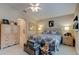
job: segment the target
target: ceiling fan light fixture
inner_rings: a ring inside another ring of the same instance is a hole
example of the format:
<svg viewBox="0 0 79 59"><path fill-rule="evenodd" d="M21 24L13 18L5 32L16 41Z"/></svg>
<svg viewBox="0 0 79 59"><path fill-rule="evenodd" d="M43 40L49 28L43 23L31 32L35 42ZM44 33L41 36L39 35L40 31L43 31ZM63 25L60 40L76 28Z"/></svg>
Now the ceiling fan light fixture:
<svg viewBox="0 0 79 59"><path fill-rule="evenodd" d="M36 6L39 6L41 4L37 3L36 2Z"/></svg>
<svg viewBox="0 0 79 59"><path fill-rule="evenodd" d="M38 12L41 8L39 6L40 4L39 3L33 4L31 3L30 5L32 6L27 9L31 9L33 13L34 12Z"/></svg>

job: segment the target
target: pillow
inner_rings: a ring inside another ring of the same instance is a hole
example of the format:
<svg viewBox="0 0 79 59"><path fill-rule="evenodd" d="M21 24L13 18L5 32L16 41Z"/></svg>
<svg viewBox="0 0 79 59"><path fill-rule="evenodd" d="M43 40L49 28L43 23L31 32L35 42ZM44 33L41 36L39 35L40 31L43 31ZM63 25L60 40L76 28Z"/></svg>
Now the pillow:
<svg viewBox="0 0 79 59"><path fill-rule="evenodd" d="M56 33L57 35L57 31L55 30L50 32L55 35Z"/></svg>

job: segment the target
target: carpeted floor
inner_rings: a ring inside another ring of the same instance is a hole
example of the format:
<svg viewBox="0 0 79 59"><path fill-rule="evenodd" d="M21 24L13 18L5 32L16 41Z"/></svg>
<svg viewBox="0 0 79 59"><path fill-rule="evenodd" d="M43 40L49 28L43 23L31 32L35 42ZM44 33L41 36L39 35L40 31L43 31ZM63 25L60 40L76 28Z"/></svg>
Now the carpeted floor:
<svg viewBox="0 0 79 59"><path fill-rule="evenodd" d="M22 48L18 45L14 45L16 46L9 47L5 49L0 50L0 55L28 55L28 53L24 52L23 49L24 48ZM55 55L76 55L75 47L67 46L65 45L61 45L59 49L60 50L56 52Z"/></svg>

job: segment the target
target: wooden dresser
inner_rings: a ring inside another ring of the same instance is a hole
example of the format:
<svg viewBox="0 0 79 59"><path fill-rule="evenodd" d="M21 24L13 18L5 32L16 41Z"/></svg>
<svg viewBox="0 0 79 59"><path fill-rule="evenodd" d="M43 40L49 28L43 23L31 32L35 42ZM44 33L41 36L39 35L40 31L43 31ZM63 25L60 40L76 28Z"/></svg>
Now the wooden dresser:
<svg viewBox="0 0 79 59"><path fill-rule="evenodd" d="M73 46L73 37L69 36L63 36L63 44L71 46Z"/></svg>

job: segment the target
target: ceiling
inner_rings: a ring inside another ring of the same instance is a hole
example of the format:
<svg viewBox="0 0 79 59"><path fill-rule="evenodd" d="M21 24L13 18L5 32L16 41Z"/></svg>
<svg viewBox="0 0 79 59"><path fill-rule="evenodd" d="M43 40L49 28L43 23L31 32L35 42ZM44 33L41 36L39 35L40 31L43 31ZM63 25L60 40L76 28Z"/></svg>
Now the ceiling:
<svg viewBox="0 0 79 59"><path fill-rule="evenodd" d="M36 13L32 12L29 12L29 13L31 17L31 18L36 19L42 19L52 17L56 17L65 15L72 14L75 12L76 4L74 3L40 3L40 7L43 9L41 10L40 11ZM9 6L15 9L20 12L24 12L22 11L24 10L30 6L28 3L12 3L7 5L9 5ZM28 10L27 11L28 13Z"/></svg>

